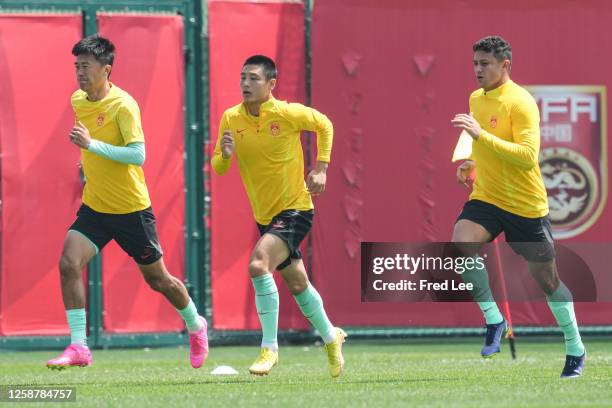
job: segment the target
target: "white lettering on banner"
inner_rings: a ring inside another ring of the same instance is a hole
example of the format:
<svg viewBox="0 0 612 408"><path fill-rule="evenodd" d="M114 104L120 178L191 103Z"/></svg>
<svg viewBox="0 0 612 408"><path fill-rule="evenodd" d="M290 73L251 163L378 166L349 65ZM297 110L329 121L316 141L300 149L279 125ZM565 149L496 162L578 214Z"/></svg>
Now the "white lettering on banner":
<svg viewBox="0 0 612 408"><path fill-rule="evenodd" d="M550 121L550 116L553 114L570 114L570 121L573 123L577 123L579 114L587 114L591 123L594 123L598 121L598 113L597 100L595 96L589 95L586 96L582 95L580 96L570 96L566 97L556 96L539 96L536 101L539 100L541 104L542 121L546 123Z"/></svg>
<svg viewBox="0 0 612 408"><path fill-rule="evenodd" d="M554 125L541 125L541 136L544 142L571 143L573 139L572 126L569 124L558 124Z"/></svg>

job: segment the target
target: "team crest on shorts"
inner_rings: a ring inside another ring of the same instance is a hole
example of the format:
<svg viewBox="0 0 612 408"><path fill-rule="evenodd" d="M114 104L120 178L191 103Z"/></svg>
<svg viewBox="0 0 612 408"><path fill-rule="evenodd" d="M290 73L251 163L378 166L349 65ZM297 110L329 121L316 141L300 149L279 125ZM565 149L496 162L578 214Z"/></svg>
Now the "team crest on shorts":
<svg viewBox="0 0 612 408"><path fill-rule="evenodd" d="M490 127L494 129L495 128L497 127L497 118L496 116L492 116L490 119Z"/></svg>
<svg viewBox="0 0 612 408"><path fill-rule="evenodd" d="M270 134L273 136L279 136L280 134L280 125L276 122L272 122L270 125Z"/></svg>
<svg viewBox="0 0 612 408"><path fill-rule="evenodd" d="M562 239L574 237L584 232L596 222L604 208L607 197L607 187L606 108L606 88L602 86L530 86L526 88L532 93L539 107L541 119L541 147L539 161L542 175L548 196L549 212L555 238Z"/></svg>
<svg viewBox="0 0 612 408"><path fill-rule="evenodd" d="M97 121L97 126L101 127L102 126L104 125L105 117L105 112L101 112L98 114Z"/></svg>

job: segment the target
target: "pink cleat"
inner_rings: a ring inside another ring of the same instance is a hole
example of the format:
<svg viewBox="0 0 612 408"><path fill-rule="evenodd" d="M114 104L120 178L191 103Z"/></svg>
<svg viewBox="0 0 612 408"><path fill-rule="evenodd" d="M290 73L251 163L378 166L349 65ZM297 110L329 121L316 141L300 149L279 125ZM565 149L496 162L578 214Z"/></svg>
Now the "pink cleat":
<svg viewBox="0 0 612 408"><path fill-rule="evenodd" d="M88 347L76 344L70 344L59 357L52 359L47 362L47 368L61 370L66 368L75 366L84 367L92 365L92 356Z"/></svg>
<svg viewBox="0 0 612 408"><path fill-rule="evenodd" d="M203 326L200 330L194 333L189 333L190 351L190 360L192 368L200 368L204 363L208 355L207 321L204 317L200 316Z"/></svg>

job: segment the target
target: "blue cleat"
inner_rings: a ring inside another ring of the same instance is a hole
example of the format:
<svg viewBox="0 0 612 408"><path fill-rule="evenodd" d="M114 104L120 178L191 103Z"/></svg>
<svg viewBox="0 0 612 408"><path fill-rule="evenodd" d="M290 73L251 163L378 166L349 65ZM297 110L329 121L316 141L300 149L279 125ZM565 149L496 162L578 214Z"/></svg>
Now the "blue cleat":
<svg viewBox="0 0 612 408"><path fill-rule="evenodd" d="M575 378L581 375L584 368L586 357L586 352L581 356L576 356L566 355L566 362L560 377L563 378Z"/></svg>
<svg viewBox="0 0 612 408"><path fill-rule="evenodd" d="M509 334L508 326L506 320L504 320L497 324L486 324L486 332L485 343L481 350L481 354L483 358L491 358L500 352L500 345L501 339L507 337Z"/></svg>

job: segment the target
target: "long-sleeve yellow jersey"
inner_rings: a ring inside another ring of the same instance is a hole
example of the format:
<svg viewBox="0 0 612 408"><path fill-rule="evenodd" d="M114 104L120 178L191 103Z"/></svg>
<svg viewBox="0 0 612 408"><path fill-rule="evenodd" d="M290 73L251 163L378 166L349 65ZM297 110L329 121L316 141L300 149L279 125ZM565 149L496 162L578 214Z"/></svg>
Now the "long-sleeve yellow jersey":
<svg viewBox="0 0 612 408"><path fill-rule="evenodd" d="M538 160L540 144L539 112L537 105L529 92L509 79L496 89L486 92L482 88L472 93L469 102L470 110L482 128L480 135L473 143L471 159L476 162L476 178L470 199L477 199L497 206L509 212L523 217L534 218L546 216L549 210L546 190L541 174Z"/></svg>
<svg viewBox="0 0 612 408"><path fill-rule="evenodd" d="M225 111L220 122L218 137L211 163L215 172L220 175L226 173L231 164L232 158L224 159L221 152L220 142L225 130L230 130L234 138L235 146L234 155L238 163L240 173L257 223L267 226L275 215L287 209L308 210L314 207L304 179L304 160L300 137L302 131L316 132L317 138L317 161L329 162L332 148L333 128L331 121L324 115L316 110L297 103L289 103L272 98L261 105L259 116L250 115L245 105L241 103Z"/></svg>

